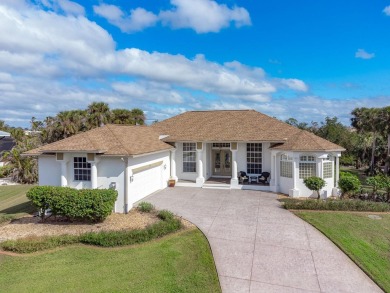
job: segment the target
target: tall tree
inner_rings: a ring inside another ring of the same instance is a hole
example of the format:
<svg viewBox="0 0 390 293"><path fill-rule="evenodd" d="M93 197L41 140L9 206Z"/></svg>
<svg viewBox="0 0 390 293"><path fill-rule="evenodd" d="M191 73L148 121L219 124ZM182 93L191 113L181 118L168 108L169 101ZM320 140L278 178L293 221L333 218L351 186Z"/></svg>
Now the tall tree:
<svg viewBox="0 0 390 293"><path fill-rule="evenodd" d="M88 117L87 115L87 120L89 128L90 129L102 126L108 123L111 119L111 112L108 104L103 102L93 102L88 106L87 111Z"/></svg>
<svg viewBox="0 0 390 293"><path fill-rule="evenodd" d="M352 126L356 128L360 132L364 132L372 134L372 147L371 152L370 171L371 175L375 173L375 160L376 142L378 135L380 132L380 112L378 108L366 108L356 108L350 113L354 116L351 119Z"/></svg>
<svg viewBox="0 0 390 293"><path fill-rule="evenodd" d="M380 111L380 119L379 117L380 123L380 127L382 130L383 135L387 138L387 149L385 161L385 173L390 175L390 106L389 106L382 108Z"/></svg>
<svg viewBox="0 0 390 293"><path fill-rule="evenodd" d="M134 123L134 121L132 111L131 111L127 109L113 109L112 111L112 115L111 122L114 124L122 124L133 125Z"/></svg>

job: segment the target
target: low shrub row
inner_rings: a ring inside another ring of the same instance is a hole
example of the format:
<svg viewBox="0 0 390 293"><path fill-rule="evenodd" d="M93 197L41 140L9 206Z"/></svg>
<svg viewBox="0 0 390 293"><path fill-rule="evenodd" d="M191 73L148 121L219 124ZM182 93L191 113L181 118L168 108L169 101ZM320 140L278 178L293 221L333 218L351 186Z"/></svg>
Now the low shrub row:
<svg viewBox="0 0 390 293"><path fill-rule="evenodd" d="M78 220L101 221L111 214L117 197L117 191L110 189L82 189L80 190L67 187L43 186L35 186L28 191L26 195L32 202L37 209L42 219L45 220L46 216L46 211L50 210L52 215L65 217L72 221L77 219Z"/></svg>
<svg viewBox="0 0 390 293"><path fill-rule="evenodd" d="M181 220L177 219L172 216L172 218L166 218L166 219L150 225L143 229L112 231L93 232L80 235L81 236L67 235L44 237L33 237L16 240L10 240L0 243L1 249L18 253L29 253L58 247L66 245L78 243L106 247L111 247L136 244L146 242L166 235L179 230L182 226Z"/></svg>
<svg viewBox="0 0 390 293"><path fill-rule="evenodd" d="M324 201L322 200L317 200L309 199L305 200L293 199L284 199L284 208L288 209L299 210L321 210L344 211L355 211L378 212L390 212L390 204L384 203L367 201L357 200L336 200L328 199Z"/></svg>

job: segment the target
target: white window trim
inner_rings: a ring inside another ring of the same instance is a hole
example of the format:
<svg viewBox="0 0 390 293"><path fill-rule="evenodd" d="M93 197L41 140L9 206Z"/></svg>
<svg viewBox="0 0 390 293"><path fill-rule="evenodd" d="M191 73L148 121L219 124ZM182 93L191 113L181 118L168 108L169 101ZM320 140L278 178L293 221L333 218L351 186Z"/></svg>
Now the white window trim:
<svg viewBox="0 0 390 293"><path fill-rule="evenodd" d="M183 173L196 173L197 168L196 159L196 143L183 143L182 148L183 146L183 152L182 150L183 156L182 154L183 161L182 165L183 171ZM185 164L186 163L193 163L195 167L195 170L193 171L186 171ZM193 153L194 160L192 161L188 161L188 156L185 156L185 154L190 154ZM187 144L191 145L191 150L185 150L185 145Z"/></svg>
<svg viewBox="0 0 390 293"><path fill-rule="evenodd" d="M259 175L263 170L263 144L261 143L247 143L246 146L246 162L247 174L254 174ZM254 153L259 153L260 155L260 163L258 162L248 162L249 159L254 159L257 157L249 157L249 154L256 154ZM254 173L250 171L250 168L248 168L248 165L251 164L259 165L260 172L258 172ZM248 152L248 145L260 145L260 151L253 151L249 150Z"/></svg>
<svg viewBox="0 0 390 293"><path fill-rule="evenodd" d="M299 158L299 179L303 179L314 176L318 176L317 173L317 166L316 157L313 155L302 154ZM314 169L314 174L310 174L310 176L306 176L306 174L302 174L303 172L304 166L308 166L309 164L314 165L310 167L313 171Z"/></svg>
<svg viewBox="0 0 390 293"><path fill-rule="evenodd" d="M86 157L74 157L73 160L73 181L82 182L86 182L86 181L90 182L91 180L91 163L88 162ZM81 166L82 167L78 166L76 168L76 164L86 164L87 167ZM80 161L76 161L76 159L82 159L80 163ZM81 174L75 174L78 173L80 173L75 170L81 171ZM87 174L84 174L85 169L87 172ZM86 179L84 179L85 177L83 176L86 176Z"/></svg>

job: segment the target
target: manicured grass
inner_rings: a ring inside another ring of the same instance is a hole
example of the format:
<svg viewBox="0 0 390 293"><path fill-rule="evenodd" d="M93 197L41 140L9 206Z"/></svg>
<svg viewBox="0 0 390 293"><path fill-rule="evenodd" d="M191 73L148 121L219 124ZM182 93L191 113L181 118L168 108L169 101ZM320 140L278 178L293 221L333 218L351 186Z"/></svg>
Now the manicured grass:
<svg viewBox="0 0 390 293"><path fill-rule="evenodd" d="M214 263L208 243L203 234L197 228L172 234L161 239L138 245L122 248L96 248L80 245L73 246L49 252L15 257L11 256L0 255L0 285L1 291L8 292L66 292L221 292Z"/></svg>
<svg viewBox="0 0 390 293"><path fill-rule="evenodd" d="M35 212L34 208L31 203L26 196L26 192L34 185L16 185L12 186L0 186L0 222L30 213Z"/></svg>
<svg viewBox="0 0 390 293"><path fill-rule="evenodd" d="M298 211L294 213L314 226L323 233L337 245L353 260L383 289L387 292L390 292L390 214L379 214L383 219L377 220L368 218L369 213L335 212L320 212Z"/></svg>

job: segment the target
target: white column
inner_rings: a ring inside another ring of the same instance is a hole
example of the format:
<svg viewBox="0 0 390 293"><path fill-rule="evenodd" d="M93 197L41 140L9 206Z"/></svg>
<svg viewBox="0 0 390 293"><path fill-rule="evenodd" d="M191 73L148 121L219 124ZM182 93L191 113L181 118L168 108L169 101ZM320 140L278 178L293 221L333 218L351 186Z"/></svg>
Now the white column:
<svg viewBox="0 0 390 293"><path fill-rule="evenodd" d="M297 189L297 182L299 175L299 156L293 158L293 188L289 190L289 196L292 197L299 197L299 189Z"/></svg>
<svg viewBox="0 0 390 293"><path fill-rule="evenodd" d="M277 188L278 182L277 184L279 175L277 171L277 158L276 154L272 154L271 159L271 174L270 187L271 191L276 192L278 192L278 186Z"/></svg>
<svg viewBox="0 0 390 293"><path fill-rule="evenodd" d="M96 189L98 187L97 178L97 169L96 162L91 162L91 187L92 189Z"/></svg>
<svg viewBox="0 0 390 293"><path fill-rule="evenodd" d="M197 167L197 173L198 175L196 179L196 185L200 187L202 187L205 181L205 179L203 175L203 159L202 161L203 153L203 147L202 145L202 149L197 149L197 164L196 169Z"/></svg>
<svg viewBox="0 0 390 293"><path fill-rule="evenodd" d="M231 150L232 154L232 172L231 185L234 186L238 186L238 181L237 172L238 174L237 165L237 150Z"/></svg>
<svg viewBox="0 0 390 293"><path fill-rule="evenodd" d="M61 163L61 185L62 187L66 187L68 185L67 182L67 163L68 162L64 161L62 162Z"/></svg>
<svg viewBox="0 0 390 293"><path fill-rule="evenodd" d="M336 156L336 167L335 182L335 187L339 188L338 187L339 175L339 158L340 157Z"/></svg>
<svg viewBox="0 0 390 293"><path fill-rule="evenodd" d="M178 179L178 178L176 174L176 162L175 157L176 153L176 149L173 149L169 152L171 152L171 155L170 160L171 158L170 166L171 164L170 169L171 167L170 172L170 176L172 180L173 178L176 182Z"/></svg>

